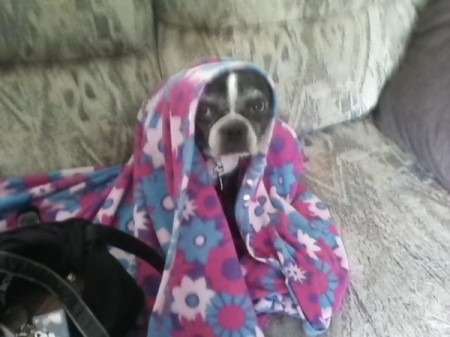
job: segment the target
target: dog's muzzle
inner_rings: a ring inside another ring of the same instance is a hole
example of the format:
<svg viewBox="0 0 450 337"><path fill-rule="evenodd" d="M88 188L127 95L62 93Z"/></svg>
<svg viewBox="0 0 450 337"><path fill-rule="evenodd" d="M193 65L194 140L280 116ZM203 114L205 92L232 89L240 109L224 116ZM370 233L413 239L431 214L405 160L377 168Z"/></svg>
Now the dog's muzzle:
<svg viewBox="0 0 450 337"><path fill-rule="evenodd" d="M238 116L226 116L216 123L211 130L210 134L209 145L214 155L248 154L253 154L256 150L256 135L249 121L241 116L237 115Z"/></svg>

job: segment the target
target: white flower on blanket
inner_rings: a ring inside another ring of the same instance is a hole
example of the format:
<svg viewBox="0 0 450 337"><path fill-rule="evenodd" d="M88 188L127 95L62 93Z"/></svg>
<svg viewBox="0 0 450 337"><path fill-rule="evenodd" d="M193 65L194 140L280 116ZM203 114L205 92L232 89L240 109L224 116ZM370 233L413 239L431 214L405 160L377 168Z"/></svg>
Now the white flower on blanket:
<svg viewBox="0 0 450 337"><path fill-rule="evenodd" d="M346 252L341 237L337 236L336 239L335 239L338 246L333 251L337 257L339 257L341 261L341 267L347 270L348 270L349 266L348 265L348 260Z"/></svg>
<svg viewBox="0 0 450 337"><path fill-rule="evenodd" d="M160 228L156 233L157 236L160 244L163 246L169 243L171 239L171 233L167 231L168 230L164 228Z"/></svg>
<svg viewBox="0 0 450 337"><path fill-rule="evenodd" d="M195 212L197 207L195 203L195 200L187 198L185 202L184 209L182 213L183 219L188 220L195 215Z"/></svg>
<svg viewBox="0 0 450 337"><path fill-rule="evenodd" d="M136 204L133 209L133 227L132 229L135 236L138 237L140 231L147 231L150 221L147 214L144 210L138 210L138 206Z"/></svg>
<svg viewBox="0 0 450 337"><path fill-rule="evenodd" d="M119 188L113 187L115 188L112 188L108 196L103 205L99 210L96 216L96 220L100 222L101 223L104 216L113 216L116 212L124 195L125 191L123 188Z"/></svg>
<svg viewBox="0 0 450 337"><path fill-rule="evenodd" d="M174 300L171 307L172 311L180 316L192 321L196 319L196 315L200 315L205 320L207 308L215 294L215 292L207 288L206 279L204 278L200 278L195 281L186 276L184 276L179 287L175 287L172 292Z"/></svg>
<svg viewBox="0 0 450 337"><path fill-rule="evenodd" d="M0 232L2 232L6 230L7 230L7 221L5 220L0 220Z"/></svg>
<svg viewBox="0 0 450 337"><path fill-rule="evenodd" d="M298 230L297 235L298 242L305 246L306 248L307 254L313 259L317 260L318 258L316 254L316 253L321 251L321 248L317 245L316 244L316 240L307 234L300 230Z"/></svg>
<svg viewBox="0 0 450 337"><path fill-rule="evenodd" d="M306 272L292 262L290 262L284 267L285 271L287 274L288 278L294 281L294 282L298 282L301 283L306 280Z"/></svg>
<svg viewBox="0 0 450 337"><path fill-rule="evenodd" d="M48 183L46 184L41 185L31 188L29 191L30 195L35 198L43 197L48 195L52 193L55 189L52 183Z"/></svg>
<svg viewBox="0 0 450 337"><path fill-rule="evenodd" d="M189 119L189 125L195 125L195 118L199 100L198 99L193 99L189 105L189 113L188 117Z"/></svg>
<svg viewBox="0 0 450 337"><path fill-rule="evenodd" d="M16 191L12 188L10 188L8 180L0 183L0 197L6 197L11 195L15 193Z"/></svg>
<svg viewBox="0 0 450 337"><path fill-rule="evenodd" d="M87 186L86 182L82 182L82 183L77 184L69 188L69 193L72 194L76 194L81 191L83 191L86 187Z"/></svg>
<svg viewBox="0 0 450 337"><path fill-rule="evenodd" d="M256 196L250 201L248 205L249 209L249 219L252 226L255 231L259 232L270 224L272 220L270 216L272 214L276 214L276 209L272 205L263 184L258 184L256 192Z"/></svg>
<svg viewBox="0 0 450 337"><path fill-rule="evenodd" d="M56 221L64 221L71 218L76 217L77 217L80 210L79 208L76 209L71 211L65 210L61 210L56 213L55 218Z"/></svg>
<svg viewBox="0 0 450 337"><path fill-rule="evenodd" d="M333 311L332 307L328 307L324 308L322 306L322 317L320 317L320 320L325 327L327 327L330 325L331 319L333 312Z"/></svg>
<svg viewBox="0 0 450 337"><path fill-rule="evenodd" d="M43 199L41 204L40 207L49 211L55 211L62 210L66 207L66 203L62 201L54 201L49 198L44 198L46 199Z"/></svg>
<svg viewBox="0 0 450 337"><path fill-rule="evenodd" d="M282 298L282 303L284 308L284 312L293 317L297 316L298 315L303 321L305 318L305 316L300 306L293 302L292 298L287 296L286 296Z"/></svg>
<svg viewBox="0 0 450 337"><path fill-rule="evenodd" d="M184 141L185 141L181 126L182 126L182 121L181 117L177 116L175 116L171 118L171 133L172 149L176 154L181 145L182 146Z"/></svg>
<svg viewBox="0 0 450 337"><path fill-rule="evenodd" d="M155 169L165 166L164 165L165 160L163 152L159 147L159 145L162 140L162 126L157 125L156 128L149 127L146 131L146 142L143 149L143 152L152 159L152 163ZM157 123L159 124L162 122L160 121Z"/></svg>

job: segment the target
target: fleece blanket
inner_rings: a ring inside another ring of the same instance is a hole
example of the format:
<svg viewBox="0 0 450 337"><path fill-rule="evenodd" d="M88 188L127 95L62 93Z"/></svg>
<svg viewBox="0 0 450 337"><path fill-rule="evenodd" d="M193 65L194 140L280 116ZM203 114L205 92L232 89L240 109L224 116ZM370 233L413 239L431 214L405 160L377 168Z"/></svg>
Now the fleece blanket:
<svg viewBox="0 0 450 337"><path fill-rule="evenodd" d="M0 180L0 226L3 231L16 225L17 211L30 204L39 208L44 221L81 217L108 226L114 226L134 235L162 253L165 258L165 270L160 276L151 268L120 252L114 252L144 288L147 297L148 323L147 336L170 337L212 336L227 337L263 336L263 319L275 313L284 313L303 320L306 332L312 336L326 331L333 315L341 306L348 283L347 258L338 229L325 205L302 183L304 160L301 144L292 130L278 118L278 109L276 104L272 124L260 146L260 152L249 160L235 207L235 218L247 252L239 257L216 190L209 160L204 158L196 146L194 138L197 103L205 85L220 73L244 67L262 73L273 86L270 78L254 65L238 61L217 59L208 61L178 73L160 86L143 105L139 113L133 155L126 165L107 168L89 168L56 172L48 174Z"/></svg>

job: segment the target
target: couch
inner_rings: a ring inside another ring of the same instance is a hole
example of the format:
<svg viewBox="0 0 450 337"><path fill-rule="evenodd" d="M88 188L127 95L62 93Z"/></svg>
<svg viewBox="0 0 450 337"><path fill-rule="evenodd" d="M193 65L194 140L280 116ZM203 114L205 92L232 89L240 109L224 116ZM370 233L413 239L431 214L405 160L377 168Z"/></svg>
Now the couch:
<svg viewBox="0 0 450 337"><path fill-rule="evenodd" d="M328 203L342 231L349 258L351 285L342 314L334 320L328 336L407 337L450 336L450 228L450 196L417 161L411 154L404 152L378 130L370 112L375 107L382 88L399 63L419 12L426 0L223 0L3 0L0 4L0 177L4 177L90 165L108 165L125 162L131 154L133 127L140 104L159 81L182 68L210 55L230 56L255 62L265 68L272 74L283 100L283 117L305 140L309 164L307 179L316 194ZM297 322L280 316L269 327L268 336L303 336Z"/></svg>

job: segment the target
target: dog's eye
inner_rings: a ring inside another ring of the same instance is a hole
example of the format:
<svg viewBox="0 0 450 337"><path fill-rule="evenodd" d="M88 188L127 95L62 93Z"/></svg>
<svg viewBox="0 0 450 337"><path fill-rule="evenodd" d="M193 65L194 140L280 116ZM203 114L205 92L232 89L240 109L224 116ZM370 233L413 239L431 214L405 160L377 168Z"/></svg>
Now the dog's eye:
<svg viewBox="0 0 450 337"><path fill-rule="evenodd" d="M206 105L200 105L198 110L197 112L197 116L200 117L207 117L205 118L211 117L212 113L211 107Z"/></svg>
<svg viewBox="0 0 450 337"><path fill-rule="evenodd" d="M267 105L265 101L261 100L260 100L252 103L251 107L252 111L257 112L261 112L265 110Z"/></svg>

